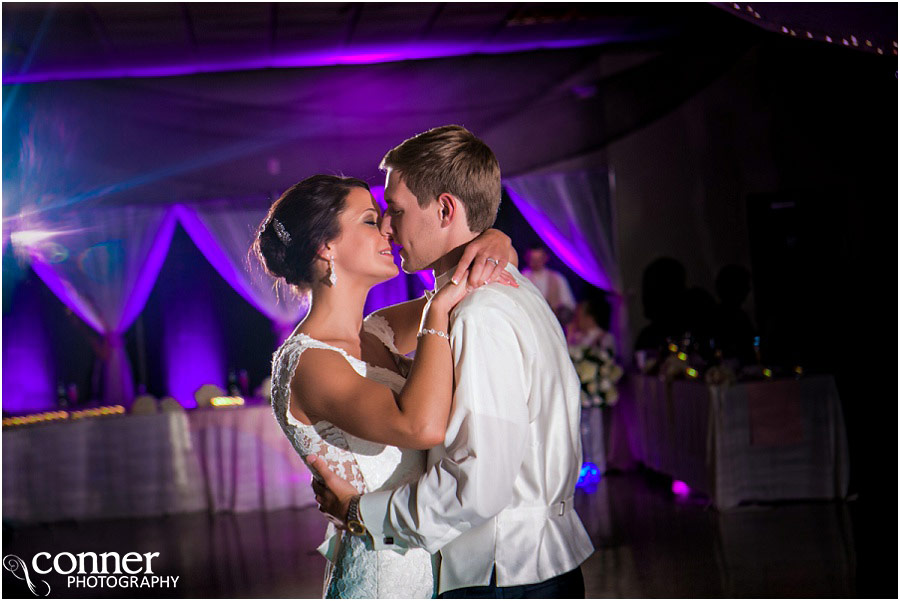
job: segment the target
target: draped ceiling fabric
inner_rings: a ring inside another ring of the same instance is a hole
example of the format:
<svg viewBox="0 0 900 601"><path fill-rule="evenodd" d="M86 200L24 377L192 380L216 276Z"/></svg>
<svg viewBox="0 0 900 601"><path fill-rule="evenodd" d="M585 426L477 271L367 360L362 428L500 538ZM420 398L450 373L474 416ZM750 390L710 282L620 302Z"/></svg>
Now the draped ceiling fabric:
<svg viewBox="0 0 900 601"><path fill-rule="evenodd" d="M66 211L59 215L59 222L65 224L64 232L53 240L31 246L32 269L62 302L103 337L98 355L103 364L102 400L107 403L130 402L134 396L134 387L129 359L124 347L124 333L143 309L164 260L174 231L175 213L166 207L126 206L85 211Z"/></svg>

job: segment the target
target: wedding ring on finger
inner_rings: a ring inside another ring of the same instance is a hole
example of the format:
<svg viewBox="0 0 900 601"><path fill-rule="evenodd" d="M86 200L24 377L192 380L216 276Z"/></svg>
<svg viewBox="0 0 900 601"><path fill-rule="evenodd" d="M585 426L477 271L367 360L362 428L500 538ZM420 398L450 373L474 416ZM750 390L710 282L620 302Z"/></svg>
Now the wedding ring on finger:
<svg viewBox="0 0 900 601"><path fill-rule="evenodd" d="M488 257L486 260L486 262L491 262L497 266L499 266L499 262L498 260L494 258Z"/></svg>

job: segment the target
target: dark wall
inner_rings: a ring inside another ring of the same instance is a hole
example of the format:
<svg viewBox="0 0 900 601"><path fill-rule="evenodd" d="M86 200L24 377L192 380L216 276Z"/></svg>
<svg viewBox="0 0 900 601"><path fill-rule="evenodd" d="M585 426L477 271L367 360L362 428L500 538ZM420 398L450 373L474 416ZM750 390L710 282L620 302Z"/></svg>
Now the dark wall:
<svg viewBox="0 0 900 601"><path fill-rule="evenodd" d="M724 75L673 112L581 162L601 161L615 170L620 261L629 302L632 337L645 323L640 304L641 271L657 256L673 256L686 266L689 284L712 290L716 272L727 263L740 263L751 270L755 289L746 307L762 331L765 361L801 364L836 376L848 431L851 463L851 490L859 499L852 509L872 526L857 529L858 535L877 538L879 530L895 531L897 471L896 307L897 303L897 94L896 59L771 34L744 55ZM866 570L897 570L893 533L886 554L865 558ZM874 539L857 548L879 548ZM868 582L860 572L858 582Z"/></svg>

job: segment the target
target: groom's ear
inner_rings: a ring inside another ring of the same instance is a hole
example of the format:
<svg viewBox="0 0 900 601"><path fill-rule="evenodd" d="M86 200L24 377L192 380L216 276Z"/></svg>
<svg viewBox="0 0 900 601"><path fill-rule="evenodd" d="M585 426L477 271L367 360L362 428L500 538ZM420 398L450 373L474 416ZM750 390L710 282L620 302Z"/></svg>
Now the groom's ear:
<svg viewBox="0 0 900 601"><path fill-rule="evenodd" d="M441 227L446 227L452 224L454 220L458 219L462 214L462 204L457 197L449 193L442 193L437 198L435 204Z"/></svg>

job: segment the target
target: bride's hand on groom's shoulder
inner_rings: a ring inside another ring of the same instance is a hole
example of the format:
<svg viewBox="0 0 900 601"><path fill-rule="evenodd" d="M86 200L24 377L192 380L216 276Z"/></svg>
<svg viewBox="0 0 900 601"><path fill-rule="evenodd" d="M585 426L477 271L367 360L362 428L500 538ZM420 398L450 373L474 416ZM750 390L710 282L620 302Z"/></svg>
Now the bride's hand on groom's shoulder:
<svg viewBox="0 0 900 601"><path fill-rule="evenodd" d="M432 299L430 305L430 310L439 311L448 313L473 289L466 286L465 279L468 275L468 271L464 271L460 278L461 284L456 284L452 281L446 283L437 293Z"/></svg>
<svg viewBox="0 0 900 601"><path fill-rule="evenodd" d="M474 289L488 283L498 282L507 285L517 287L516 280L504 269L510 260L516 256L510 238L501 231L494 229L488 229L473 240L467 245L451 279L456 282L462 282L467 278L467 286ZM468 270L468 276L463 274Z"/></svg>

